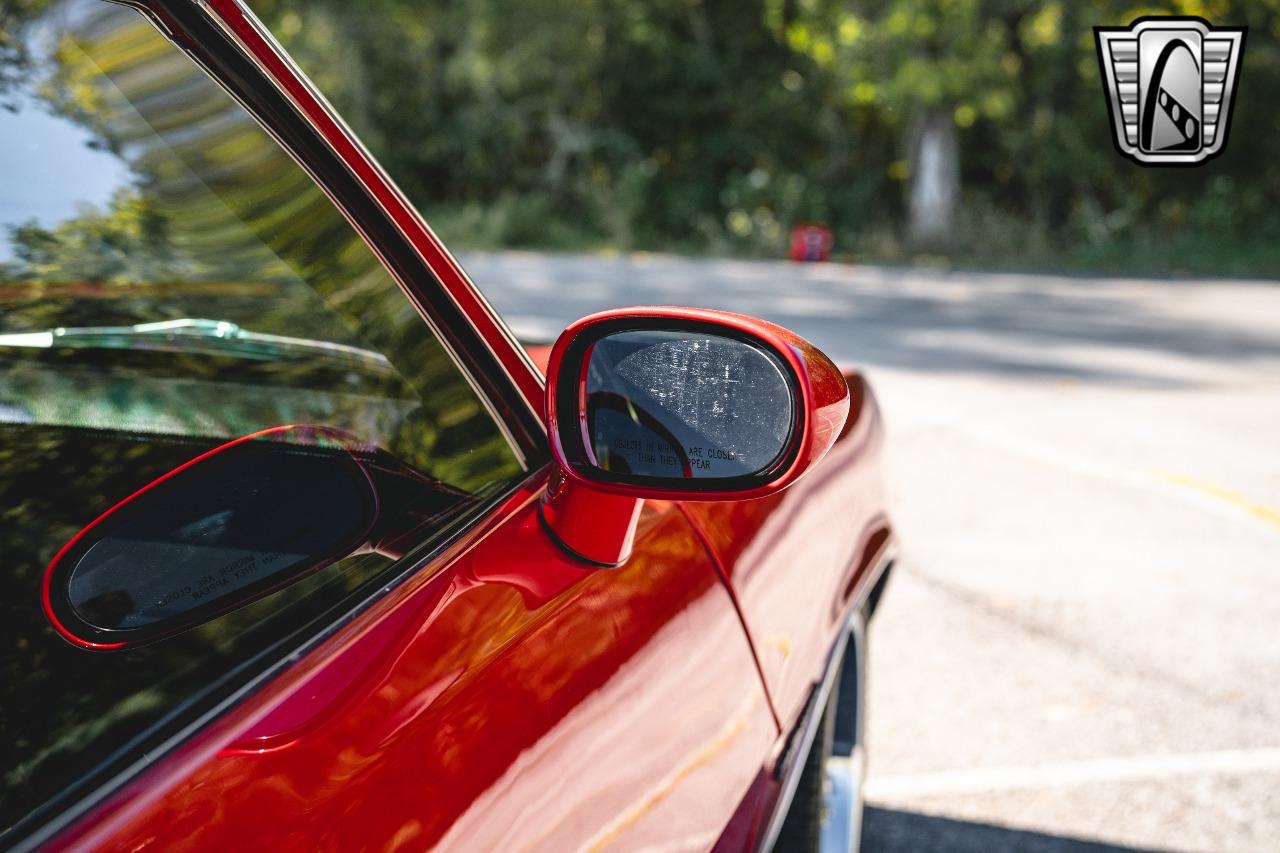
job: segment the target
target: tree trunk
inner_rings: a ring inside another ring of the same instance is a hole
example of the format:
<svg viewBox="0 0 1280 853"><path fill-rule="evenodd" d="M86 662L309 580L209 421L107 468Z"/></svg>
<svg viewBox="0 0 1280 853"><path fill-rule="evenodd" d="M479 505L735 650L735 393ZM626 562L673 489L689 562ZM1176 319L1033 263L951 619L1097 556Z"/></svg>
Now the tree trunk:
<svg viewBox="0 0 1280 853"><path fill-rule="evenodd" d="M909 133L911 174L908 203L909 212L908 235L912 244L925 247L943 247L951 242L959 193L959 170L956 131L951 110L935 109L924 114L913 123Z"/></svg>

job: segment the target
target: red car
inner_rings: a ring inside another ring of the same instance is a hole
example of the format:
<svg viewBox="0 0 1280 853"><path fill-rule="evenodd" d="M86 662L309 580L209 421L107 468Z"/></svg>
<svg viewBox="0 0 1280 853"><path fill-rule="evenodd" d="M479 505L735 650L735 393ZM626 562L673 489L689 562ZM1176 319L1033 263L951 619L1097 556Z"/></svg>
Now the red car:
<svg viewBox="0 0 1280 853"><path fill-rule="evenodd" d="M409 204L257 21L235 0L53 0L7 5L0 13L0 499L0 847L64 849L354 850L851 849L859 836L865 625L885 580L894 544L880 483L881 422L870 388L793 333L751 318L702 310L636 307L575 322L549 352L523 349Z"/></svg>

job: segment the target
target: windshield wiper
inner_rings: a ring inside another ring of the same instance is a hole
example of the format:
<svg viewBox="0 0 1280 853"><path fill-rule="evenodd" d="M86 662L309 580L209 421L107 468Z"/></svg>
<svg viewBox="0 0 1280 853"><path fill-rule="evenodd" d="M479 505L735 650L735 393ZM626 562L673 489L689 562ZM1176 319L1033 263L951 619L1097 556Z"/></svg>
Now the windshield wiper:
<svg viewBox="0 0 1280 853"><path fill-rule="evenodd" d="M265 361L317 358L354 367L361 367L382 372L394 372L394 368L385 356L378 352L335 342L277 335L250 331L228 321L184 318L129 326L61 327L42 331L0 334L0 347L121 349L213 354Z"/></svg>

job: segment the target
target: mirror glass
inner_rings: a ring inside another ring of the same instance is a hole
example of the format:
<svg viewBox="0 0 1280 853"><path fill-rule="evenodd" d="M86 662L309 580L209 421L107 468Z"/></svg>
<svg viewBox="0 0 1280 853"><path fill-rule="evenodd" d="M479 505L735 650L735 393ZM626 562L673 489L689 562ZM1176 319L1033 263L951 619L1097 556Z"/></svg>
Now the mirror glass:
<svg viewBox="0 0 1280 853"><path fill-rule="evenodd" d="M140 642L179 630L248 601L345 556L365 539L376 516L376 498L369 478L349 453L341 448L291 445L278 441L254 440L228 446L177 470L121 504L82 533L59 559L51 590L55 614L77 636L89 628L87 641L111 642L96 632L113 632L122 641Z"/></svg>
<svg viewBox="0 0 1280 853"><path fill-rule="evenodd" d="M585 400L587 442L593 465L612 474L671 479L728 479L754 475L771 469L787 449L796 415L792 384L780 360L764 349L735 338L697 332L635 330L606 335L594 344L588 354Z"/></svg>

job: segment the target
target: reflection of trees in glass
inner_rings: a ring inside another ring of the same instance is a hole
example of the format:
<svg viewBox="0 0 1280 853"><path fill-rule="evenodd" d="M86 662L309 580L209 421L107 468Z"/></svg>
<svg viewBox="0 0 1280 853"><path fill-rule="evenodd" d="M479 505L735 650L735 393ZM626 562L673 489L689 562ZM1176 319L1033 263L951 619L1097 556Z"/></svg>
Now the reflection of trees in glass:
<svg viewBox="0 0 1280 853"><path fill-rule="evenodd" d="M0 0L0 109L10 109L14 106L7 96L25 80L29 74L30 56L22 37L22 29L48 6L49 0Z"/></svg>
<svg viewBox="0 0 1280 853"><path fill-rule="evenodd" d="M120 188L105 209L83 208L77 216L56 224L22 223L9 229L12 259L0 265L0 297L5 305L4 330L45 328L58 325L118 325L184 317L226 319L253 330L336 341L385 352L419 391L422 406L387 439L391 450L442 477L472 489L516 469L502 438L444 353L378 261L314 183L241 108L138 15L103 3L58 3L57 15L38 18L28 11L24 49L28 54L16 68L25 68L29 77L21 86L50 111L91 130L95 145L118 155L129 165L133 186ZM281 364L276 384L289 384L300 368Z"/></svg>
<svg viewBox="0 0 1280 853"><path fill-rule="evenodd" d="M313 182L238 105L131 9L100 2L0 2L0 134L22 119L21 110L41 110L89 131L95 147L126 162L129 175L106 201L55 221L5 222L0 267L0 333L64 326L123 325L186 317L225 319L257 331L347 343L385 353L401 375L357 374L306 360L246 361L207 355L64 349L0 349L0 676L0 831L165 713L382 574L390 560L371 555L348 559L276 594L180 637L115 655L97 655L73 648L54 635L38 605L41 574L59 547L99 513L141 486L229 437L280 423L319 421L374 441L417 468L466 491L483 491L520 472L512 451L464 378L380 263Z"/></svg>
<svg viewBox="0 0 1280 853"><path fill-rule="evenodd" d="M367 290L386 291L388 283L375 258L359 245L359 240L313 183L234 102L139 17L104 5L60 4L58 12L75 12L76 29L53 33L35 28L34 44L52 43L48 54L28 60L34 76L27 87L45 109L92 131L95 146L115 153L129 165L134 186L120 189L106 210L85 209L75 218L48 228L29 222L10 229L14 260L5 265L6 278L42 283L223 282L270 282L277 287L248 304L229 303L218 317L256 328L352 342L357 336L317 299L312 287L332 291L341 283L363 282ZM135 322L192 315L188 308L172 298L153 307L137 306Z"/></svg>
<svg viewBox="0 0 1280 853"><path fill-rule="evenodd" d="M172 251L167 238L167 223L150 199L135 191L120 189L105 212L85 205L81 215L46 229L34 221L10 227L8 236L15 261L0 265L0 276L7 280L32 282L71 281L94 283L171 279L176 273L171 268Z"/></svg>

